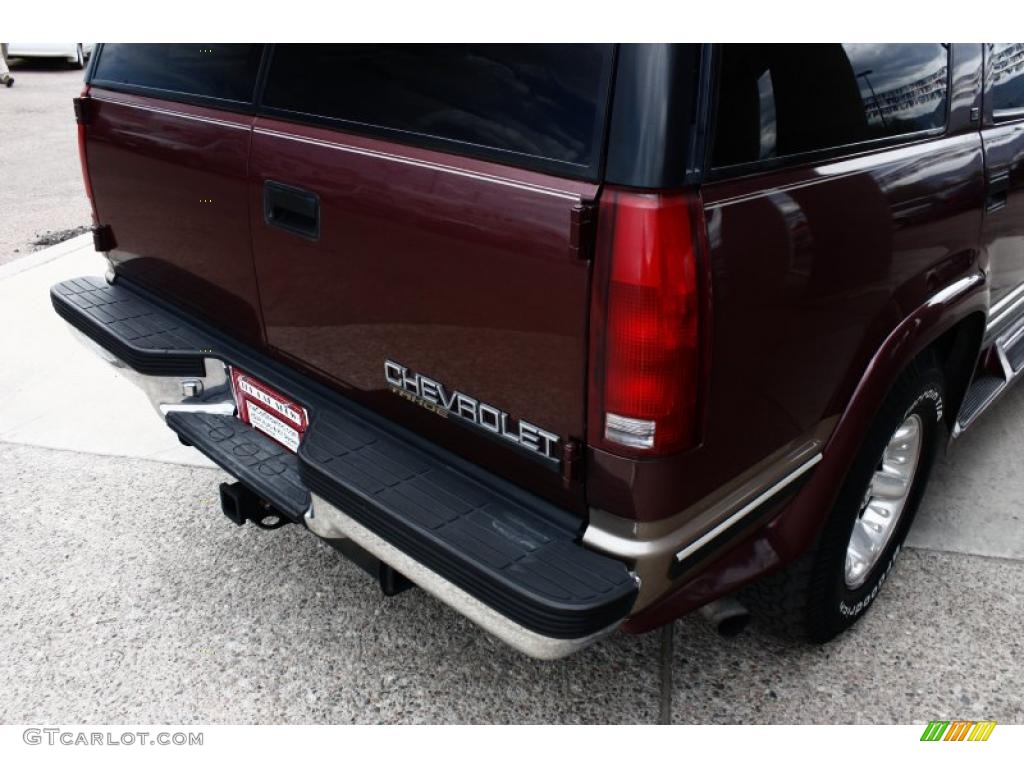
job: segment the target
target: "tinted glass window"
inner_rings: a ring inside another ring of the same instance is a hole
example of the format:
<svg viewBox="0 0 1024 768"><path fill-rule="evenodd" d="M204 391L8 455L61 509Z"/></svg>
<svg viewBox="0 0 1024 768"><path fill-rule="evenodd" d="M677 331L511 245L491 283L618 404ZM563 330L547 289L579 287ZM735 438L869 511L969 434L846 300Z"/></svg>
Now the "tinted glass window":
<svg viewBox="0 0 1024 768"><path fill-rule="evenodd" d="M106 83L140 86L178 93L236 101L251 102L263 46L250 44L104 44L93 78Z"/></svg>
<svg viewBox="0 0 1024 768"><path fill-rule="evenodd" d="M601 135L610 74L611 45L393 45L276 45L264 98L265 106L343 122L344 129L383 133L402 140L441 142L446 149L501 156L502 161L531 158L585 168L595 166Z"/></svg>
<svg viewBox="0 0 1024 768"><path fill-rule="evenodd" d="M997 113L1009 110L1024 110L1024 43L990 44L989 53L989 65L988 69L991 80L991 89L993 110Z"/></svg>
<svg viewBox="0 0 1024 768"><path fill-rule="evenodd" d="M817 44L799 45L731 44L722 46L713 163L721 166L760 160L944 127L946 117L948 49L941 44Z"/></svg>

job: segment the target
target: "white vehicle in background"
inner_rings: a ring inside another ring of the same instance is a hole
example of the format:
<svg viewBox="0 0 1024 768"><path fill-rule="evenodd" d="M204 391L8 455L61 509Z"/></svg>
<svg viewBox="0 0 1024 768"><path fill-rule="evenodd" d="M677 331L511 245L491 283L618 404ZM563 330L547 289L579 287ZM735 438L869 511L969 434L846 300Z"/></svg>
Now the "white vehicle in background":
<svg viewBox="0 0 1024 768"><path fill-rule="evenodd" d="M7 58L63 58L79 69L83 68L94 47L94 43L6 43L5 51Z"/></svg>

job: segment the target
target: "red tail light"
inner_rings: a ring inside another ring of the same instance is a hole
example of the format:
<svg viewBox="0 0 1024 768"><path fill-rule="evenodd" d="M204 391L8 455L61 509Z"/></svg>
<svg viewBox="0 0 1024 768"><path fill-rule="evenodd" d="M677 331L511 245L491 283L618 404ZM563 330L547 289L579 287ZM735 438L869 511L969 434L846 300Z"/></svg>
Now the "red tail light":
<svg viewBox="0 0 1024 768"><path fill-rule="evenodd" d="M709 318L702 311L702 288L697 256L704 233L700 200L693 194L650 194L605 190L601 198L592 313L591 353L590 442L604 449L633 456L662 455L691 447L697 443L702 349L701 335Z"/></svg>
<svg viewBox="0 0 1024 768"><path fill-rule="evenodd" d="M84 110L88 109L88 99L90 87L86 85L79 98L75 100L77 127L78 149L81 169L86 195L90 203L94 225L98 222L96 214L95 204L88 167L86 142L87 136L86 132L88 117Z"/></svg>
<svg viewBox="0 0 1024 768"><path fill-rule="evenodd" d="M81 169L86 193L91 205L93 202L93 194L88 169L86 154L86 126L80 124L78 127L78 145Z"/></svg>

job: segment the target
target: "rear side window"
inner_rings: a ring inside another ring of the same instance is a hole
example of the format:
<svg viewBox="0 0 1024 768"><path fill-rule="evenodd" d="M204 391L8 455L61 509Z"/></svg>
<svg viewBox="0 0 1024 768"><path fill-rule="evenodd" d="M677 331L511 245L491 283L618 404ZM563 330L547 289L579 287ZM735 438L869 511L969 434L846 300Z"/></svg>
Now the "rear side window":
<svg viewBox="0 0 1024 768"><path fill-rule="evenodd" d="M712 164L719 167L816 151L872 140L941 129L946 123L948 80L948 46L937 44L808 44L804 45L730 44L722 45Z"/></svg>
<svg viewBox="0 0 1024 768"><path fill-rule="evenodd" d="M989 45L989 65L988 69L991 80L991 90L992 106L995 118L1017 116L1024 112L1024 43L1003 43Z"/></svg>
<svg viewBox="0 0 1024 768"><path fill-rule="evenodd" d="M252 102L263 46L255 44L104 44L92 78L92 83L113 87L126 86L196 97L246 103Z"/></svg>
<svg viewBox="0 0 1024 768"><path fill-rule="evenodd" d="M576 175L596 171L602 138L612 59L611 45L443 45L353 44L349 45L276 45L263 98L263 108L286 117L327 121L346 129L527 166L538 165Z"/></svg>

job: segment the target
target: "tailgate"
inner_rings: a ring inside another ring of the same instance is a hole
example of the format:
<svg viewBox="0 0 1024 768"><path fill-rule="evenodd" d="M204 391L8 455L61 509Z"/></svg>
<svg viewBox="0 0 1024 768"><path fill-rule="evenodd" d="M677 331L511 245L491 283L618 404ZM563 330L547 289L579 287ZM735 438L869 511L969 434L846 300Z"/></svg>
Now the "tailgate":
<svg viewBox="0 0 1024 768"><path fill-rule="evenodd" d="M589 263L572 248L574 209L595 196L595 187L574 181L546 187L507 175L483 172L479 162L436 157L427 152L393 154L370 140L258 118L253 147L253 210L262 211L265 182L284 179L319 196L320 236L316 241L255 221L254 254L268 343L275 349L352 390L348 393L449 447L555 493L561 493L561 461L566 441L584 437Z"/></svg>
<svg viewBox="0 0 1024 768"><path fill-rule="evenodd" d="M421 434L553 500L582 510L582 488L563 482L566 446L584 438L589 262L579 247L580 227L598 190L588 158L573 154L572 144L545 153L580 162L538 156L525 163L513 152L493 151L494 159L514 158L517 164L464 156L465 142L446 152L444 138L423 142L421 133L400 143L341 122L322 119L301 122L281 108L281 116L256 118L250 166L250 209L253 213L254 257L268 344L279 354L347 389L346 393ZM335 113L371 98L373 77L389 76L374 87L386 90L423 51L382 51L371 57L373 69L341 45L335 62L307 66L302 72L330 72L333 80L322 85L337 97L325 105L316 100L316 83L288 88L278 83L274 68L301 57L299 51L278 45L267 86L266 104ZM603 101L585 110L577 98L560 119L578 122L557 130L597 142L587 121L603 126ZM540 118L530 115L503 114L504 129L523 135L522 122ZM448 63L431 60L415 69L431 69L431 85L446 76ZM339 61L359 71L358 86L339 81ZM438 111L417 82L417 93L402 100ZM429 125L458 125L448 104L442 120L431 113ZM571 85L545 82L552 104ZM406 129L418 128L416 114L391 116ZM460 61L457 80L463 83L473 62ZM384 120L390 116L354 114L352 120ZM487 83L477 83L472 96L490 92ZM529 94L512 94L530 109ZM598 79L586 87L607 88L607 81ZM486 156L475 144L468 153ZM498 109L489 101L479 109Z"/></svg>

